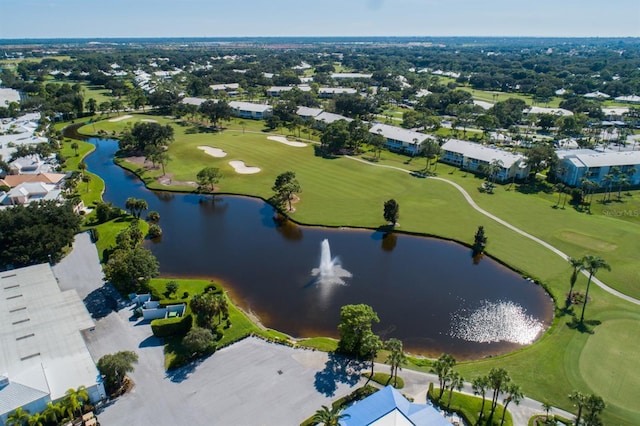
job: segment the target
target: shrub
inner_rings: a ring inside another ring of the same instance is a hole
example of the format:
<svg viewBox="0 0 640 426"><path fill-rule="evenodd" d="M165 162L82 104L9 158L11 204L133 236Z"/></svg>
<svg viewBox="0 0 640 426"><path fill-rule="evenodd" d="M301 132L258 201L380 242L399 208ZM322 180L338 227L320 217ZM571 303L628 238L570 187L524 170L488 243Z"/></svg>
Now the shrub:
<svg viewBox="0 0 640 426"><path fill-rule="evenodd" d="M149 227L148 234L150 238L156 238L162 236L162 230L159 225L155 224L151 224Z"/></svg>
<svg viewBox="0 0 640 426"><path fill-rule="evenodd" d="M176 280L172 280L166 283L166 290L165 295L169 296L170 295L176 293L179 287L179 285Z"/></svg>
<svg viewBox="0 0 640 426"><path fill-rule="evenodd" d="M191 330L193 321L192 315L188 314L184 316L177 318L157 319L152 321L151 324L153 335L157 337L167 337L177 335L184 335Z"/></svg>
<svg viewBox="0 0 640 426"><path fill-rule="evenodd" d="M160 219L160 214L156 211L150 211L147 216L148 220L149 220L153 222L158 222Z"/></svg>

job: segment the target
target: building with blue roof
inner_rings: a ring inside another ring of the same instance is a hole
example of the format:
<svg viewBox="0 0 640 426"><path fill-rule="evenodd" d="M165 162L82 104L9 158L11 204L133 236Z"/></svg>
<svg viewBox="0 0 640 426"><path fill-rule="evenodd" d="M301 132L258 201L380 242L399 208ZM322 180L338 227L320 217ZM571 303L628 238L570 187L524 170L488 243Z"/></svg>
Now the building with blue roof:
<svg viewBox="0 0 640 426"><path fill-rule="evenodd" d="M388 386L361 401L355 403L341 413L345 416L340 422L340 426L363 426L367 425L386 426L452 426L433 406L413 403L409 401L392 386Z"/></svg>

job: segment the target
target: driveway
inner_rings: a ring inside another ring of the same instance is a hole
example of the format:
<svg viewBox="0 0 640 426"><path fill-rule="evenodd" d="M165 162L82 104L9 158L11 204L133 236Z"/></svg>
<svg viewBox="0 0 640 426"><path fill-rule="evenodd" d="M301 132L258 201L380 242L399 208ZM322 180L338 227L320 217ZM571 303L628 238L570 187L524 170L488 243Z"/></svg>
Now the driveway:
<svg viewBox="0 0 640 426"><path fill-rule="evenodd" d="M358 372L359 365L322 352L298 349L269 343L256 338L248 338L221 350L200 362L168 374L164 370L163 348L159 339L153 337L148 323L130 321L131 310L123 309L98 320L94 331L86 332L85 339L95 361L105 354L125 350L133 350L140 356L135 372L130 375L135 383L134 389L105 407L99 415L100 423L104 425L139 424L172 425L296 425L312 415L323 405L330 405L332 401L349 393L363 383Z"/></svg>

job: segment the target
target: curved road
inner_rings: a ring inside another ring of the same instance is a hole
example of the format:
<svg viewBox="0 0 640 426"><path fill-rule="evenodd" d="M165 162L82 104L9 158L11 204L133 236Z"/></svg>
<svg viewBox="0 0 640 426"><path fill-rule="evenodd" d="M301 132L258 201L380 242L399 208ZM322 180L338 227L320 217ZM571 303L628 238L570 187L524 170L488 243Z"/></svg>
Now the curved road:
<svg viewBox="0 0 640 426"><path fill-rule="evenodd" d="M519 234L536 242L566 260L570 259L568 255L546 242L522 230L485 210L478 206L469 194L463 187L456 183L447 179L438 177L427 177L430 179L441 181L451 185L457 189L463 196L471 207L480 213ZM640 305L640 300L624 294L608 286L596 277L592 277L592 282L596 283L601 288L611 294L629 302ZM399 167L386 165L374 164L362 159L349 156L344 157L372 166L387 168L410 174L414 172ZM583 270L582 274L588 277L588 272Z"/></svg>

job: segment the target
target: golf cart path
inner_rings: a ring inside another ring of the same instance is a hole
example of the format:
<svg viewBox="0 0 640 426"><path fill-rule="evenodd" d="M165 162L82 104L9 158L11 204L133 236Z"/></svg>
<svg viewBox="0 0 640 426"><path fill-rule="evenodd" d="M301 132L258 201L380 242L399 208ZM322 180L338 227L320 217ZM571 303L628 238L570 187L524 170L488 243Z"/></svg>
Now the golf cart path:
<svg viewBox="0 0 640 426"><path fill-rule="evenodd" d="M456 183L447 179L438 177L427 177L430 179L441 181L451 185L457 189L463 196L471 207L480 213L519 234L534 241L553 252L567 261L570 257L560 250L546 242L522 230L485 210L478 206L469 194L463 187ZM592 277L592 281L604 290L611 294L629 302L640 305L640 300L622 293L608 286L596 277ZM386 165L374 164L362 159L349 156L344 157L372 166L387 168L396 170L410 174L414 172L399 167ZM588 272L583 270L582 274L588 277Z"/></svg>

